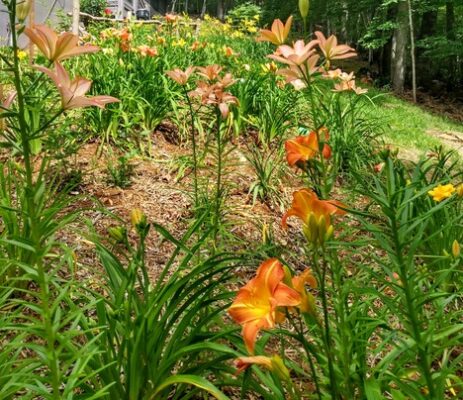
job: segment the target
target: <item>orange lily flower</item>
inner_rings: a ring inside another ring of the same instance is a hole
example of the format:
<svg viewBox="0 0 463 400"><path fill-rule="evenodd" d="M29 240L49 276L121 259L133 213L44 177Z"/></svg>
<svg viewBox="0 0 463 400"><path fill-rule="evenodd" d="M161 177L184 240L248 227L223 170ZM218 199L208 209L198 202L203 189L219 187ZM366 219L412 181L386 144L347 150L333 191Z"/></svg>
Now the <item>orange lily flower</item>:
<svg viewBox="0 0 463 400"><path fill-rule="evenodd" d="M78 46L78 36L68 32L64 32L59 35L46 25L36 25L32 28L25 28L24 32L29 38L40 50L45 57L51 61L61 61L74 56L87 53L93 53L99 51L99 47L90 45Z"/></svg>
<svg viewBox="0 0 463 400"><path fill-rule="evenodd" d="M282 264L276 259L269 259L261 264L257 272L256 277L250 280L244 287L240 289L236 298L228 311L232 318L243 327L242 334L248 351L253 355L256 338L260 330L273 328L280 317L278 314L278 307L285 307L298 306L301 302L301 296L293 289L283 283L285 277L285 273Z"/></svg>
<svg viewBox="0 0 463 400"><path fill-rule="evenodd" d="M167 75L176 82L180 85L182 86L186 85L189 80L191 76L194 72L196 68L192 66L190 66L184 71L178 68L176 68L173 70L166 72Z"/></svg>
<svg viewBox="0 0 463 400"><path fill-rule="evenodd" d="M356 84L355 77L352 71L350 74L348 74L343 72L338 77L341 79L340 83L335 84L333 91L334 92L352 91L359 95L363 94L368 92L368 90L360 87L357 87Z"/></svg>
<svg viewBox="0 0 463 400"><path fill-rule="evenodd" d="M316 31L315 34L318 40L320 49L324 55L326 60L329 66L330 61L337 59L344 59L348 58L355 57L357 54L354 49L347 45L338 45L337 37L335 35L331 35L328 39L321 31Z"/></svg>
<svg viewBox="0 0 463 400"><path fill-rule="evenodd" d="M341 208L346 206L340 202L332 200L320 200L314 192L308 189L302 189L293 193L293 199L292 206L285 214L282 220L282 224L285 229L287 228L287 217L295 216L302 220L304 233L307 239L314 244L318 243L322 243L333 234L333 228L331 224L331 215L342 215L346 212Z"/></svg>
<svg viewBox="0 0 463 400"><path fill-rule="evenodd" d="M287 45L279 46L276 52L268 57L274 60L288 65L299 66L316 53L316 51L314 47L318 44L318 40L313 40L306 44L303 40L299 40L294 43L292 47Z"/></svg>
<svg viewBox="0 0 463 400"><path fill-rule="evenodd" d="M325 128L321 128L318 132L312 131L309 135L303 136L299 136L293 139L287 140L285 144L286 153L288 164L292 166L306 162L311 159L320 154L320 138L324 142L329 141L329 131ZM330 158L332 153L331 148L328 144L325 143L321 152L322 156L326 159Z"/></svg>
<svg viewBox="0 0 463 400"><path fill-rule="evenodd" d="M91 86L91 81L81 77L77 77L71 81L69 74L59 62L55 62L55 71L41 66L35 66L36 69L46 74L52 79L59 91L61 96L63 109L67 110L75 108L81 108L91 106L95 106L104 109L106 104L121 101L111 96L105 96L85 97Z"/></svg>
<svg viewBox="0 0 463 400"><path fill-rule="evenodd" d="M331 215L344 215L346 212L341 208L345 208L344 204L335 200L320 200L314 192L308 189L302 189L293 193L293 199L292 206L285 214L282 221L283 228L287 228L286 219L292 216L295 216L302 220L306 225L311 214L314 214L319 217L324 215L326 224L329 225L331 220Z"/></svg>
<svg viewBox="0 0 463 400"><path fill-rule="evenodd" d="M257 40L260 41L267 41L272 43L278 46L284 44L288 36L291 29L293 18L291 15L287 20L285 24L279 19L274 20L270 31L265 29L260 31L261 35Z"/></svg>

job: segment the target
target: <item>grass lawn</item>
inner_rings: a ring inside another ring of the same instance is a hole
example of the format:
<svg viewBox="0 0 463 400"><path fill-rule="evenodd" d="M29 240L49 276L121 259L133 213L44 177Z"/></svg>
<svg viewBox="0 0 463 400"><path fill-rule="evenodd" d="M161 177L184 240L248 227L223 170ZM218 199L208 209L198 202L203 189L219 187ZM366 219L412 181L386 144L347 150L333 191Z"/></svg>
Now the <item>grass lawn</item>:
<svg viewBox="0 0 463 400"><path fill-rule="evenodd" d="M463 142L463 124L457 123L447 118L435 114L421 107L387 93L372 89L370 89L370 96L375 97L375 106L371 106L371 113L386 124L385 131L385 140L397 146L406 153L412 152L416 155L421 154L429 149L442 144L447 147L456 149L462 152Z"/></svg>

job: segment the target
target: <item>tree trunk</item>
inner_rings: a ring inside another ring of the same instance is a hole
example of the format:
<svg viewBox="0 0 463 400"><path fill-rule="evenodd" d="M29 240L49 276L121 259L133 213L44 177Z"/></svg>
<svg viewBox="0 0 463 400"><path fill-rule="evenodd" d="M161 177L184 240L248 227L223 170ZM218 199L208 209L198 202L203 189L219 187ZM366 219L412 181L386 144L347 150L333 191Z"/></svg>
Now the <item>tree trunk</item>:
<svg viewBox="0 0 463 400"><path fill-rule="evenodd" d="M409 31L408 5L406 0L401 0L397 6L397 26L394 32L392 43L391 62L391 75L392 85L395 92L400 93L404 91L406 68L406 54L409 37Z"/></svg>
<svg viewBox="0 0 463 400"><path fill-rule="evenodd" d="M73 0L72 11L72 33L76 35L79 35L80 12L80 0Z"/></svg>
<svg viewBox="0 0 463 400"><path fill-rule="evenodd" d="M446 35L449 42L453 42L456 40L455 29L455 19L454 0L448 0L446 4ZM453 84L458 81L457 75L458 76L456 57L454 55L450 55L448 62L448 65L450 78L447 84L449 90L453 90Z"/></svg>
<svg viewBox="0 0 463 400"><path fill-rule="evenodd" d="M409 19L410 43L411 66L412 70L412 88L413 100L416 104L417 99L416 70L415 45L413 17L412 0L407 0Z"/></svg>
<svg viewBox="0 0 463 400"><path fill-rule="evenodd" d="M204 0L203 3L200 16L202 17L200 18L204 18L205 14L206 14L207 6L207 0Z"/></svg>
<svg viewBox="0 0 463 400"><path fill-rule="evenodd" d="M224 8L224 0L217 0L217 18L221 20L225 19L224 18L225 11Z"/></svg>

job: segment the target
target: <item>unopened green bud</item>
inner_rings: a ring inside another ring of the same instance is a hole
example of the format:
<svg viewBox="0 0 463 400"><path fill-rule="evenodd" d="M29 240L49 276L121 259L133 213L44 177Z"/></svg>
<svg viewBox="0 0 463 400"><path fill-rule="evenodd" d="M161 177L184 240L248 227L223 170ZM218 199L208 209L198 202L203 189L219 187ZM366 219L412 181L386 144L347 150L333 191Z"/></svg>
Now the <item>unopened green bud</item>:
<svg viewBox="0 0 463 400"><path fill-rule="evenodd" d="M108 234L115 240L120 243L124 243L126 241L127 237L127 232L125 227L121 226L116 226L118 227L110 227L108 230Z"/></svg>
<svg viewBox="0 0 463 400"><path fill-rule="evenodd" d="M306 19L309 13L309 0L299 0L299 10L302 18L305 19Z"/></svg>

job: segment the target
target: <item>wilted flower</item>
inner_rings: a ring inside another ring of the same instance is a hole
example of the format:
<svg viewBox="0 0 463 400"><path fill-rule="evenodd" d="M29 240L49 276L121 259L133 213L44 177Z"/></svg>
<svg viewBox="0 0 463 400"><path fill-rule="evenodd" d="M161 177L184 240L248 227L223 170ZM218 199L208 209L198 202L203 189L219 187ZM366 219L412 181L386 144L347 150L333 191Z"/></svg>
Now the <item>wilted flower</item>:
<svg viewBox="0 0 463 400"><path fill-rule="evenodd" d="M55 66L55 71L41 66L35 66L36 69L46 74L52 79L60 93L62 102L62 107L66 110L76 108L81 108L91 106L95 106L104 109L106 104L115 102L119 102L119 100L110 96L105 96L85 97L91 86L91 81L81 77L77 77L73 80L71 80L68 73L60 63L56 61Z"/></svg>
<svg viewBox="0 0 463 400"><path fill-rule="evenodd" d="M317 288L317 282L310 269L306 269L305 271L298 275L292 278L292 287L300 294L301 298L301 303L298 307L302 313L315 314L315 299L312 294L309 293L306 288L307 283L311 288Z"/></svg>
<svg viewBox="0 0 463 400"><path fill-rule="evenodd" d="M274 20L272 25L271 30L261 30L261 36L256 40L261 41L268 41L278 46L285 43L291 29L293 18L291 15L287 20L285 24L279 19Z"/></svg>
<svg viewBox="0 0 463 400"><path fill-rule="evenodd" d="M306 44L303 40L297 40L293 45L293 47L286 45L279 46L276 52L268 57L276 61L292 66L299 66L317 52L314 47L318 44L318 40L313 40Z"/></svg>
<svg viewBox="0 0 463 400"><path fill-rule="evenodd" d="M175 69L167 72L166 73L169 77L179 84L183 86L186 85L192 74L195 70L196 68L192 66L190 66L184 71L178 68Z"/></svg>
<svg viewBox="0 0 463 400"><path fill-rule="evenodd" d="M256 339L258 334L261 329L269 329L274 327L276 322L284 318L283 314L279 315L278 307L291 307L298 306L302 300L298 292L283 283L285 273L282 264L276 259L269 259L261 264L257 272L256 277L250 280L244 287L240 289L233 303L228 311L232 318L243 327L242 334L249 353L253 354Z"/></svg>
<svg viewBox="0 0 463 400"><path fill-rule="evenodd" d="M354 57L357 55L354 49L347 45L338 45L337 37L335 35L331 35L328 39L321 31L316 31L315 34L318 40L320 49L324 55L325 59L327 63L327 68L329 68L330 62L337 59L344 59Z"/></svg>
<svg viewBox="0 0 463 400"><path fill-rule="evenodd" d="M271 357L263 356L239 357L235 362L236 367L238 368L237 375L252 365L257 365L262 366L267 369L277 374L281 378L279 379L287 380L290 378L290 374L283 361L277 354Z"/></svg>
<svg viewBox="0 0 463 400"><path fill-rule="evenodd" d="M442 185L440 184L432 190L427 193L432 197L434 201L439 202L440 202L445 199L451 197L454 192L456 191L455 187L451 184Z"/></svg>
<svg viewBox="0 0 463 400"><path fill-rule="evenodd" d="M285 146L288 165L293 166L297 164L303 167L303 164L321 153L324 158L327 159L331 157L331 147L326 143L329 139L329 133L326 128L322 128L317 131L319 132L313 131L310 134L305 136L300 136L286 141ZM320 148L320 143L324 144L322 148Z"/></svg>
<svg viewBox="0 0 463 400"><path fill-rule="evenodd" d="M4 131L7 127L7 124L5 118L2 118L2 114L7 111L8 111L12 104L16 96L16 91L11 92L7 94L4 93L4 89L2 85L0 85L0 132Z"/></svg>
<svg viewBox="0 0 463 400"><path fill-rule="evenodd" d="M333 228L331 224L331 219L332 215L342 215L346 212L341 208L346 207L341 203L334 200L320 200L314 192L308 189L302 189L293 193L293 198L292 207L287 211L283 217L282 222L283 227L287 228L286 219L292 216L298 217L303 223L303 230L307 240L315 244L322 244L333 234Z"/></svg>
<svg viewBox="0 0 463 400"><path fill-rule="evenodd" d="M99 47L90 45L78 46L78 36L68 32L64 32L59 35L46 25L36 25L32 28L25 28L24 32L29 38L39 49L45 57L51 61L61 61L74 56L87 53L93 53L99 51Z"/></svg>
<svg viewBox="0 0 463 400"><path fill-rule="evenodd" d="M463 184L461 184L457 186L456 191L456 192L459 197L463 197Z"/></svg>

